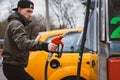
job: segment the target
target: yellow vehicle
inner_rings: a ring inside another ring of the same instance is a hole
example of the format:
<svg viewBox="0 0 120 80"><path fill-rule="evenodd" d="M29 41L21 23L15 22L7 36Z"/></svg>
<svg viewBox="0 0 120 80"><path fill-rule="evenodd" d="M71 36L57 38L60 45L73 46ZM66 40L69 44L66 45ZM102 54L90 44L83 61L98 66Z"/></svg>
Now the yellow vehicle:
<svg viewBox="0 0 120 80"><path fill-rule="evenodd" d="M44 32L40 32L37 38L38 41L50 42L50 40L54 37L65 33L69 31L69 33L65 35L63 39L62 40L64 44L63 50L62 52L62 56L61 58L57 58L56 56L57 54L55 53L54 52L49 64L48 65L48 80L76 80L77 69L78 57L79 54L78 54L80 50L80 46L78 45L77 44L78 39L81 35L82 29L80 28L75 28L73 29L65 29L50 31ZM44 74L46 59L47 61L48 52L42 51L33 51L35 52L30 52L30 55L28 65L26 69L27 72L34 77L35 80L44 80ZM92 53L92 51L87 48L85 48L84 51L82 63L81 72L80 77L81 75L81 80L97 80L97 55L96 53Z"/></svg>

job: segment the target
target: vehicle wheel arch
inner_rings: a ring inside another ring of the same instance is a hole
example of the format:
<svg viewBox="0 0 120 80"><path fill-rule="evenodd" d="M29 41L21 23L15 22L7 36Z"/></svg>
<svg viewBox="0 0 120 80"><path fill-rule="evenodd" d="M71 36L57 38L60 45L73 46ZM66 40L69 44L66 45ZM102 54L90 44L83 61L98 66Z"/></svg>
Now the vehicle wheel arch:
<svg viewBox="0 0 120 80"><path fill-rule="evenodd" d="M49 80L61 80L66 78L75 77L77 73L77 71L75 70L77 70L76 66L68 66L70 67L65 67L58 70L51 75L49 76ZM89 75L85 73L87 72L86 71L89 71L84 68L81 69L86 72L82 72L81 74L81 78L83 78L83 80L85 80L89 79ZM56 75L57 75L57 76L56 77Z"/></svg>
<svg viewBox="0 0 120 80"><path fill-rule="evenodd" d="M75 75L73 76L67 76L61 79L62 80L76 80L76 76ZM85 78L81 77L80 76L80 80L87 80Z"/></svg>

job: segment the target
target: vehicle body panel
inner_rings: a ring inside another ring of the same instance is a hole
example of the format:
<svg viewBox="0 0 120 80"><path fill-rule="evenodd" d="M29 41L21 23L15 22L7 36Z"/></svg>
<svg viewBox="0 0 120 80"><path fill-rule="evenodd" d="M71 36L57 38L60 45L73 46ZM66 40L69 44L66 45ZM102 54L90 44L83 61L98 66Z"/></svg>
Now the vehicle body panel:
<svg viewBox="0 0 120 80"><path fill-rule="evenodd" d="M76 76L77 72L78 54L79 56L78 52L70 52L64 53L64 51L61 58L57 58L56 56L57 54L55 53L54 52L50 62L54 60L57 60L60 65L60 66L56 68L52 68L49 63L48 66L48 80L60 80L66 77L71 76ZM35 52L30 52L29 62L27 68L26 67L27 72L31 74L35 79L36 80L44 80L44 75L45 65L48 55L48 53L44 51L33 51ZM84 53L83 56L81 72L81 77L85 78L87 80L97 80L97 71L96 67L97 55L96 53ZM77 30L77 28L75 29L70 29L58 30L47 32L41 32L39 35L40 38L37 38L38 42L39 40L43 41L47 41L46 40L48 37L58 35L63 34L69 31L76 31L80 32L83 30L79 28ZM92 60L93 60L95 61L95 65L92 67L91 68Z"/></svg>
<svg viewBox="0 0 120 80"><path fill-rule="evenodd" d="M109 58L108 61L108 67L109 65L108 70L108 79L111 80L119 80L120 76L119 77L120 73L120 68L119 70L120 66L120 58L114 57L113 58Z"/></svg>

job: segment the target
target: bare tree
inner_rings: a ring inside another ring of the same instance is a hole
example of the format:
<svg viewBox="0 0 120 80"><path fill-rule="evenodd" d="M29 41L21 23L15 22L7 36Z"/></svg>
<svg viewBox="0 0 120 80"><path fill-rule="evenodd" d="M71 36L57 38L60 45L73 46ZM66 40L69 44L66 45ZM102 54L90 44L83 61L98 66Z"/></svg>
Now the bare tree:
<svg viewBox="0 0 120 80"><path fill-rule="evenodd" d="M31 39L35 39L37 36L39 32L47 31L46 30L46 18L39 14L40 15L34 16L32 17L32 21L29 26L29 30L28 30L31 36ZM50 18L50 27L51 29L49 30L54 29L55 29L55 26L53 24L52 18Z"/></svg>
<svg viewBox="0 0 120 80"><path fill-rule="evenodd" d="M61 4L63 0L52 0L48 3L51 3L49 4L51 9L58 19L58 21L61 29L62 23L64 24L62 16L59 15L62 15L62 7L61 9L62 4Z"/></svg>
<svg viewBox="0 0 120 80"><path fill-rule="evenodd" d="M5 31L7 27L8 23L6 20L2 22L0 22L0 38L4 38Z"/></svg>
<svg viewBox="0 0 120 80"><path fill-rule="evenodd" d="M81 4L79 0L67 0L69 1L63 0L49 0L49 3L52 14L53 12L55 16L56 16L59 23L61 29L62 25L66 26L65 25L68 27L66 28L71 28L76 26L76 22L75 24L76 20L75 22L76 18L76 12L75 14L76 10L79 10L73 6L77 3L80 3Z"/></svg>
<svg viewBox="0 0 120 80"><path fill-rule="evenodd" d="M36 16L34 16L32 17L32 21L29 25L29 29L28 27L29 30L28 30L31 36L31 39L35 39L37 36L39 32L47 30L46 29L45 25L45 21L44 17L43 17L40 15Z"/></svg>

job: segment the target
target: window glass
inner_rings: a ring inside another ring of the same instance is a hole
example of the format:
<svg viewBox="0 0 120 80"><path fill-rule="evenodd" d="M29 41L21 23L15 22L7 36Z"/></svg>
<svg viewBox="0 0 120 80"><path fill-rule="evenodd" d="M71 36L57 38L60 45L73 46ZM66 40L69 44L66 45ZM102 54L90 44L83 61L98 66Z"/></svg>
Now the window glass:
<svg viewBox="0 0 120 80"><path fill-rule="evenodd" d="M65 45L63 49L65 50L63 51L69 52L67 51L72 52L76 52L77 51L78 52L80 48L79 47L77 44L78 39L81 34L77 33L70 33L66 36L65 37L64 39L63 37L63 43L64 41Z"/></svg>
<svg viewBox="0 0 120 80"><path fill-rule="evenodd" d="M116 53L120 52L120 43L111 43L110 46L110 52L115 52L113 53L118 52Z"/></svg>
<svg viewBox="0 0 120 80"><path fill-rule="evenodd" d="M78 40L81 35L81 33L77 32L74 32L70 33L66 35L65 36L62 40L63 44L64 42L63 52L80 52L80 47L81 46L77 45ZM46 42L50 42L53 37L56 37L54 36L50 37L46 40ZM84 51L87 52L88 52L88 49L86 47Z"/></svg>

